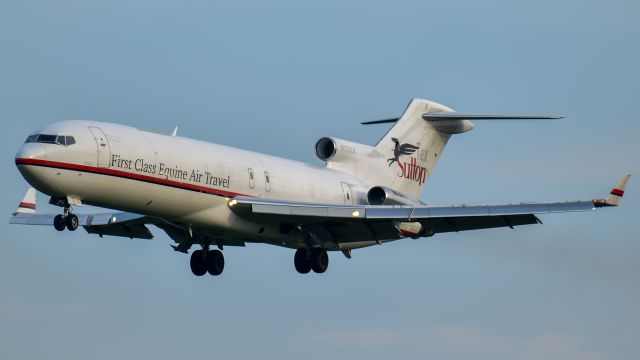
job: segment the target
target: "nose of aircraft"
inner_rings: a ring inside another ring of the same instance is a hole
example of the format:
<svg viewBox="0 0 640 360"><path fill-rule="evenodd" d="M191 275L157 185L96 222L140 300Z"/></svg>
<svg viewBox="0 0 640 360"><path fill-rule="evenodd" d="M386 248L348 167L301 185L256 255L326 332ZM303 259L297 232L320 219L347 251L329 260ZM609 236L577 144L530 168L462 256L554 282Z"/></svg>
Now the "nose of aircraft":
<svg viewBox="0 0 640 360"><path fill-rule="evenodd" d="M38 190L42 191L46 189L46 182L42 179L37 167L31 165L37 165L39 161L46 159L47 155L45 147L41 144L35 143L24 143L16 154L15 162L18 169L25 180Z"/></svg>
<svg viewBox="0 0 640 360"><path fill-rule="evenodd" d="M19 163L21 159L27 159L42 160L46 159L46 148L42 144L34 143L24 143L15 155L16 163Z"/></svg>

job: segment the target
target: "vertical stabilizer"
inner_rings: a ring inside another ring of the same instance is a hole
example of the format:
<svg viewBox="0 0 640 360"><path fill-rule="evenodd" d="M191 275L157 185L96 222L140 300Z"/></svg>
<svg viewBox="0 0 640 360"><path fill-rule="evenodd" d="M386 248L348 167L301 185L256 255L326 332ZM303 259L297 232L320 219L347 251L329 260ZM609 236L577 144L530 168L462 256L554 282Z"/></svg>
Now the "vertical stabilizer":
<svg viewBox="0 0 640 360"><path fill-rule="evenodd" d="M400 192L418 198L425 185L452 134L470 130L474 126L467 120L449 120L436 123L422 119L424 113L435 113L452 112L453 110L443 105L431 101L419 99L413 99L409 104L400 118L378 143L375 147L376 152L383 155L371 165L374 171L370 171L371 176L368 180L378 185L386 186Z"/></svg>

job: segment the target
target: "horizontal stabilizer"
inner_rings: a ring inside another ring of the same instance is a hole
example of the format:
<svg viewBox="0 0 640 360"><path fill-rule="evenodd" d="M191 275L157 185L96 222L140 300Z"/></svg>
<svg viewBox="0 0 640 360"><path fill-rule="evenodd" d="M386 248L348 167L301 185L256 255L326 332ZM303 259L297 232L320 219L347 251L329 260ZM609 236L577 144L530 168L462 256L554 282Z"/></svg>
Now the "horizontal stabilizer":
<svg viewBox="0 0 640 360"><path fill-rule="evenodd" d="M540 116L536 115L504 115L482 114L473 114L453 112L433 112L431 113L424 113L421 117L425 120L431 121L450 120L551 120L562 119L564 116L550 116L544 115Z"/></svg>
<svg viewBox="0 0 640 360"><path fill-rule="evenodd" d="M534 115L505 115L483 114L473 114L453 112L434 112L430 113L425 113L421 116L424 120L431 121L458 120L555 120L565 118L562 116ZM397 122L400 118L387 118L389 119L374 120L360 123L363 125L373 125L378 124L393 123Z"/></svg>
<svg viewBox="0 0 640 360"><path fill-rule="evenodd" d="M376 120L363 122L360 124L365 125L381 124L388 123L394 123L398 121L400 119L398 118L390 118L388 119Z"/></svg>

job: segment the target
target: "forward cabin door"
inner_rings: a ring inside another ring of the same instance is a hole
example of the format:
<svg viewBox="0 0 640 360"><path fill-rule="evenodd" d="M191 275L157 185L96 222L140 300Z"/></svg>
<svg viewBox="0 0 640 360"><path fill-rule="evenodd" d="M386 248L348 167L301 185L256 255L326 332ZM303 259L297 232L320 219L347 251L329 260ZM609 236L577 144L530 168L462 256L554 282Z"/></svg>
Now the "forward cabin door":
<svg viewBox="0 0 640 360"><path fill-rule="evenodd" d="M349 205L353 204L353 200L351 192L349 185L345 183L341 183L343 194L344 204Z"/></svg>
<svg viewBox="0 0 640 360"><path fill-rule="evenodd" d="M101 129L97 127L90 126L88 127L92 134L97 145L97 166L100 167L106 168L110 166L111 153L109 144L105 134Z"/></svg>

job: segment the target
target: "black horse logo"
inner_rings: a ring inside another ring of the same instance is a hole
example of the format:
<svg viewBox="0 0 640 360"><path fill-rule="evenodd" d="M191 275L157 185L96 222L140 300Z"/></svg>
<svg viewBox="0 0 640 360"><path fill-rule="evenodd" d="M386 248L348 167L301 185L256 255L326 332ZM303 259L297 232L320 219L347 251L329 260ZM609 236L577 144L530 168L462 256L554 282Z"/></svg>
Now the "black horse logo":
<svg viewBox="0 0 640 360"><path fill-rule="evenodd" d="M390 139L395 143L394 152L394 157L386 160L389 162L389 168L394 162L398 164L400 155L410 155L417 151L419 147L408 143L400 144L397 138Z"/></svg>

